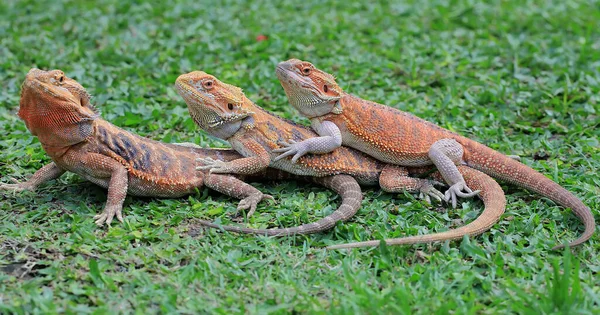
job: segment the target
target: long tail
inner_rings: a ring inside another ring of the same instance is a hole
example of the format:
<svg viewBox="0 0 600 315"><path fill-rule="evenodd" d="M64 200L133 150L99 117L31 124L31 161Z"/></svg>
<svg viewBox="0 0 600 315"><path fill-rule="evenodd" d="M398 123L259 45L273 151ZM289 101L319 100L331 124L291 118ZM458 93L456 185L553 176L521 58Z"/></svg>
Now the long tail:
<svg viewBox="0 0 600 315"><path fill-rule="evenodd" d="M483 201L485 208L479 217L474 221L466 225L459 228L439 233L384 240L387 245L393 245L425 243L440 241L460 239L465 235L473 236L478 235L490 229L499 219L505 210L506 203L506 199L503 191L499 184L487 175L474 169L464 166L459 166L459 169L465 180L468 186L475 190L482 190L478 195ZM327 249L335 249L378 246L381 241L367 241L329 246Z"/></svg>
<svg viewBox="0 0 600 315"><path fill-rule="evenodd" d="M465 152L464 159L468 165L481 171L491 176L535 192L565 207L572 209L576 215L583 221L585 228L584 233L577 239L569 244L570 248L586 242L593 234L595 229L595 221L593 215L588 207L580 200L571 193L539 172L492 149L471 140L458 140L465 148ZM558 245L553 248L554 250L559 249L564 247L564 245Z"/></svg>
<svg viewBox="0 0 600 315"><path fill-rule="evenodd" d="M209 227L233 232L249 234L257 234L269 236L285 236L311 234L327 230L333 227L339 221L344 221L354 216L360 207L362 200L362 193L359 185L353 177L346 175L335 175L312 180L338 193L342 199L342 203L338 209L328 216L316 222L301 225L296 227L286 228L260 229L255 229L224 225L219 225L208 221L200 220L199 224Z"/></svg>

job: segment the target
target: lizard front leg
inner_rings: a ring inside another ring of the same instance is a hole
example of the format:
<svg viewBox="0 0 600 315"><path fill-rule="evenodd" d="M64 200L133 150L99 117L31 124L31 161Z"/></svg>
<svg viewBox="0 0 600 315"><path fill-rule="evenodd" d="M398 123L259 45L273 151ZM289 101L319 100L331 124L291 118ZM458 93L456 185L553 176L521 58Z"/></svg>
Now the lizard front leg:
<svg viewBox="0 0 600 315"><path fill-rule="evenodd" d="M480 190L474 191L468 187L462 175L455 164L461 163L464 152L463 147L455 139L442 139L435 142L430 148L428 154L430 159L437 168L446 182L450 185L449 189L446 191L444 199L447 201L452 200L452 206L455 208L457 204L457 197L464 197L462 198L472 197L478 194Z"/></svg>
<svg viewBox="0 0 600 315"><path fill-rule="evenodd" d="M293 155L291 162L296 163L299 158L308 153L322 154L331 152L342 145L342 137L340 129L333 122L327 121L320 121L314 118L312 122L312 127L320 137L315 137L298 142L292 140L288 143L283 143L283 147L272 151L281 154L274 159L274 161Z"/></svg>
<svg viewBox="0 0 600 315"><path fill-rule="evenodd" d="M16 184L0 184L0 190L3 190L19 192L24 190L33 191L40 185L46 182L57 178L64 174L65 170L59 167L53 162L46 165L34 173L34 174L29 180L20 183L16 180L11 178Z"/></svg>
<svg viewBox="0 0 600 315"><path fill-rule="evenodd" d="M109 225L115 216L121 222L123 222L122 212L122 208L128 189L128 172L125 166L110 157L95 153L74 153L65 157L65 162L74 164L81 168L88 175L95 178L106 180L108 179L108 192L107 201L103 211L101 214L94 216L95 223L100 227L105 223Z"/></svg>
<svg viewBox="0 0 600 315"><path fill-rule="evenodd" d="M228 175L208 174L204 182L207 187L222 193L238 199L242 199L238 205L237 210L243 210L250 209L247 214L248 217L252 216L256 209L259 202L266 199L275 200L271 195L264 194L254 187L233 176Z"/></svg>
<svg viewBox="0 0 600 315"><path fill-rule="evenodd" d="M209 157L205 158L198 158L195 160L204 164L205 165L196 167L197 170L209 170L209 174L217 173L226 174L236 174L247 175L256 173L265 170L271 162L269 153L257 142L251 139L244 138L239 140L233 140L232 145L238 152L246 157L227 162L219 160L215 160Z"/></svg>
<svg viewBox="0 0 600 315"><path fill-rule="evenodd" d="M383 169L379 179L380 186L384 191L391 192L401 192L405 191L412 192L419 192L419 198L424 199L429 203L431 203L430 196L439 201L445 198L443 194L434 187L434 185L438 185L443 186L444 184L436 181L425 179L410 177L406 168L388 164Z"/></svg>

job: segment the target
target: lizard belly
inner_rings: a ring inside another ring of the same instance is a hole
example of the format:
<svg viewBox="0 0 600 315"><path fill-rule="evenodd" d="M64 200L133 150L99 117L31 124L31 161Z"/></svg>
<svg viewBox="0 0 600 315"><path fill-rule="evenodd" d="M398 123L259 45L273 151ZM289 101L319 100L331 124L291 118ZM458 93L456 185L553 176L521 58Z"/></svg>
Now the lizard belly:
<svg viewBox="0 0 600 315"><path fill-rule="evenodd" d="M127 195L143 197L154 197L175 198L180 197L194 193L196 188L202 186L202 181L199 177L188 183L175 183L171 184L144 179L130 173L128 179ZM103 188L108 189L110 181L110 177L96 177L86 172L74 171L79 175L85 179Z"/></svg>
<svg viewBox="0 0 600 315"><path fill-rule="evenodd" d="M203 182L200 178L198 178L191 182L187 183L175 183L171 184L167 183L161 183L150 181L130 175L129 177L128 194L135 196L152 197L176 198L194 193L195 189L201 187Z"/></svg>

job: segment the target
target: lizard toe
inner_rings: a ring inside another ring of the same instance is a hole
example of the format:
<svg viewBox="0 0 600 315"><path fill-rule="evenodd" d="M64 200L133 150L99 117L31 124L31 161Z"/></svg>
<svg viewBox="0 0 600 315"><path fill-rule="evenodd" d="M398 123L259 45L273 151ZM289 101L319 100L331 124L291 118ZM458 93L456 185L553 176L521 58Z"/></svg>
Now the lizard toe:
<svg viewBox="0 0 600 315"><path fill-rule="evenodd" d="M106 220L106 214L104 213L97 215L92 218L95 220L95 224L98 226L103 226Z"/></svg>
<svg viewBox="0 0 600 315"><path fill-rule="evenodd" d="M433 198L438 202L441 202L444 195L440 192L436 190L435 191L431 191L427 196L429 196Z"/></svg>
<svg viewBox="0 0 600 315"><path fill-rule="evenodd" d="M122 223L124 222L123 216L122 214L122 210L118 210L120 211L117 211L116 216L118 221Z"/></svg>
<svg viewBox="0 0 600 315"><path fill-rule="evenodd" d="M479 190L475 190L477 191L474 191L466 193L460 191L455 193L457 196L463 198L468 198L473 197L477 195L482 191Z"/></svg>
<svg viewBox="0 0 600 315"><path fill-rule="evenodd" d="M305 153L303 152L300 152L296 153L292 159L291 158L292 163L297 163L298 159L302 157Z"/></svg>
<svg viewBox="0 0 600 315"><path fill-rule="evenodd" d="M245 210L249 208L250 207L249 203L247 199L242 199L238 204L237 209L238 211L243 210Z"/></svg>
<svg viewBox="0 0 600 315"><path fill-rule="evenodd" d="M443 187L447 186L447 184L446 183L434 180L430 180L429 182L434 186Z"/></svg>
<svg viewBox="0 0 600 315"><path fill-rule="evenodd" d="M111 224L114 217L114 213L109 213L107 216L106 221L105 223L110 226L110 224Z"/></svg>
<svg viewBox="0 0 600 315"><path fill-rule="evenodd" d="M20 192L28 190L33 190L29 187L28 187L23 183L18 183L18 182L14 184L0 184L0 190L3 190L15 192Z"/></svg>
<svg viewBox="0 0 600 315"><path fill-rule="evenodd" d="M279 151L274 150L272 151L277 153L281 152L285 152L281 154L274 158L274 161L277 161L284 158L294 154L295 152L286 148L284 150L278 149Z"/></svg>
<svg viewBox="0 0 600 315"><path fill-rule="evenodd" d="M445 193L444 196L444 201L449 202L451 203L453 208L456 208L457 204L457 198L451 186Z"/></svg>
<svg viewBox="0 0 600 315"><path fill-rule="evenodd" d="M250 208L250 209L247 214L247 218L251 217L254 213L255 212L257 207L257 203L253 203Z"/></svg>
<svg viewBox="0 0 600 315"><path fill-rule="evenodd" d="M431 204L431 199L429 195L428 194L420 193L419 195L419 199L423 200L428 203Z"/></svg>

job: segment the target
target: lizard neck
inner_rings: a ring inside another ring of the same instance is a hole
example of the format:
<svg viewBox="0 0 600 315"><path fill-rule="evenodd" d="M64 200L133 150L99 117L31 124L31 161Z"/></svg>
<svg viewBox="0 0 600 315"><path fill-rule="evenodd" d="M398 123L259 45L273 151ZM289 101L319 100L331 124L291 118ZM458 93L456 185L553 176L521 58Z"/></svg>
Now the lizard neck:
<svg viewBox="0 0 600 315"><path fill-rule="evenodd" d="M244 128L244 123L247 119L252 117L244 118L246 119L226 123L215 128L205 129L206 132L213 136L224 140L228 139L238 132L243 126Z"/></svg>
<svg viewBox="0 0 600 315"><path fill-rule="evenodd" d="M41 143L43 150L55 161L60 159L72 146L54 146Z"/></svg>
<svg viewBox="0 0 600 315"><path fill-rule="evenodd" d="M46 153L54 159L60 158L72 147L86 141L94 132L94 125L96 121L85 120L72 124L60 126L51 126L39 127L35 129L35 134L37 137Z"/></svg>

